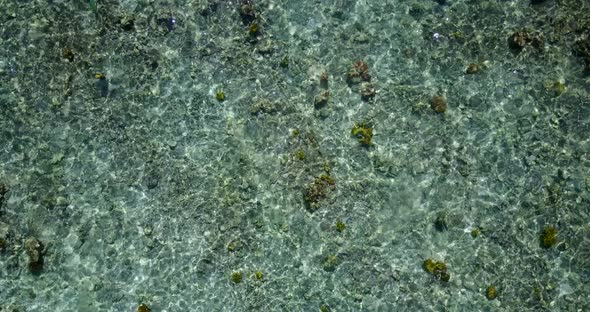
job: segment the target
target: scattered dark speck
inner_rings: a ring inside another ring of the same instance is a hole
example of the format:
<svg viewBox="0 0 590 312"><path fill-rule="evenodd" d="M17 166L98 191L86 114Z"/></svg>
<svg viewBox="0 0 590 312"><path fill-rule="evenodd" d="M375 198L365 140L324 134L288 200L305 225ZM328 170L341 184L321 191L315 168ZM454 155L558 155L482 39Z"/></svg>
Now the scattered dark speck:
<svg viewBox="0 0 590 312"><path fill-rule="evenodd" d="M96 85L98 91L100 96L103 97L107 97L109 92L109 87L108 80L105 78L97 80Z"/></svg>
<svg viewBox="0 0 590 312"><path fill-rule="evenodd" d="M121 20L121 28L125 31L130 31L134 30L134 20L132 19L123 19L125 20Z"/></svg>
<svg viewBox="0 0 590 312"><path fill-rule="evenodd" d="M145 182L148 189L152 189L156 188L159 184L160 176L156 173L149 173L145 178Z"/></svg>
<svg viewBox="0 0 590 312"><path fill-rule="evenodd" d="M207 7L205 8L200 12L201 16L205 17L209 16L213 14L218 10L218 6L219 6L217 2L211 2L213 3L209 3Z"/></svg>
<svg viewBox="0 0 590 312"><path fill-rule="evenodd" d="M177 24L178 20L174 17L171 17L167 18L161 18L157 20L158 24L165 26L168 32L170 32L174 30L177 26Z"/></svg>

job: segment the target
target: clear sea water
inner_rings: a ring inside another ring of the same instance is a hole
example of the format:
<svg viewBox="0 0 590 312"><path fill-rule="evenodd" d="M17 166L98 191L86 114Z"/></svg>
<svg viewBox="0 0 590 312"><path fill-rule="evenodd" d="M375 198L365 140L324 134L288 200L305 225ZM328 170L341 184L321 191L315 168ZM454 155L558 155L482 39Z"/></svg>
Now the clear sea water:
<svg viewBox="0 0 590 312"><path fill-rule="evenodd" d="M590 311L590 2L586 0L233 0L91 0L0 0L0 311L486 311Z"/></svg>

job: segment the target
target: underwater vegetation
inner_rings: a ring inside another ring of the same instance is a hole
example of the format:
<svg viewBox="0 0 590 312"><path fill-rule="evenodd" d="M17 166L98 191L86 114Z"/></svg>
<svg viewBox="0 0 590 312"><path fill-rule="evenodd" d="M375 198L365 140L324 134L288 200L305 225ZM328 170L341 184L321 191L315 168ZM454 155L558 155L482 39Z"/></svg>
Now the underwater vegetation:
<svg viewBox="0 0 590 312"><path fill-rule="evenodd" d="M489 285L485 291L486 297L488 300L492 300L496 299L498 295L497 288L493 285Z"/></svg>
<svg viewBox="0 0 590 312"><path fill-rule="evenodd" d="M137 309L137 312L149 312L152 310L144 303L143 303L139 305Z"/></svg>
<svg viewBox="0 0 590 312"><path fill-rule="evenodd" d="M377 92L374 84L371 80L371 75L369 71L369 65L364 61L361 60L353 63L352 67L348 72L346 76L346 81L350 88L355 92L360 93L362 101L368 101L374 98Z"/></svg>
<svg viewBox="0 0 590 312"><path fill-rule="evenodd" d="M435 278L444 282L448 282L450 279L450 274L447 269L447 265L443 262L441 261L437 261L430 258L429 258L425 260L423 264L423 268L429 273L435 277Z"/></svg>
<svg viewBox="0 0 590 312"><path fill-rule="evenodd" d="M351 131L352 136L357 137L359 142L364 146L369 146L372 144L373 132L373 128L371 124L367 122L356 122Z"/></svg>
<svg viewBox="0 0 590 312"><path fill-rule="evenodd" d="M367 82L371 81L371 76L369 72L369 67L367 63L363 61L356 61L353 65L347 74L346 80L350 86L351 85L360 84L362 81Z"/></svg>
<svg viewBox="0 0 590 312"><path fill-rule="evenodd" d="M230 276L231 281L236 284L241 283L243 279L243 273L239 271L234 271L236 272L232 272Z"/></svg>
<svg viewBox="0 0 590 312"><path fill-rule="evenodd" d="M571 217L572 206L587 204L586 146L575 141L587 131L586 82L590 68L590 24L582 19L563 19L563 37L546 26L560 17L551 14L571 0L510 2L523 16L514 24L506 19L499 30L485 25L485 19L510 14L505 1L365 1L367 5L348 1L255 1L193 1L177 8L175 0L146 6L134 1L91 1L79 3L67 24L56 12L63 12L64 1L54 1L55 9L18 40L27 41L25 56L0 47L7 60L0 60L0 100L3 112L4 168L10 186L0 183L0 262L33 282L42 282L60 269L57 259L70 252L84 264L86 253L99 246L100 231L110 222L104 246L111 256L92 264L109 273L103 280L122 289L96 286L98 300L121 298L129 311L150 312L149 306L127 295L128 278L119 269L150 261L191 269L179 270L178 283L198 290L177 301L186 306L206 302L204 309L261 311L277 309L334 311L371 309L375 303L407 302L409 310L443 310L467 297L486 311L518 305L517 311L552 309L585 297L586 274L562 274L563 264L581 272L586 241L570 233L585 233L587 228ZM168 280L154 265L146 295L161 301L150 310L175 304ZM23 14L6 13L0 27L8 46L20 47L8 37L24 25L14 24ZM41 300L34 285L16 283L7 293L24 293L22 301ZM565 170L557 183L548 182L556 166ZM305 6L317 6L318 16L298 11ZM458 23L464 7L475 20ZM397 17L382 25L379 10ZM69 290L90 285L73 280ZM38 179L41 191L26 184ZM577 63L553 53L570 54ZM19 57L40 60L20 64ZM28 87L41 80L39 91ZM570 63L580 72L567 73Z"/></svg>
<svg viewBox="0 0 590 312"><path fill-rule="evenodd" d="M328 173L324 173L317 177L309 184L305 187L304 196L305 201L308 205L311 210L315 210L320 207L320 202L327 196L329 191L334 189L336 182Z"/></svg>
<svg viewBox="0 0 590 312"><path fill-rule="evenodd" d="M540 243L542 247L546 248L550 248L554 246L557 242L557 238L558 232L557 228L553 226L546 226L542 231L540 235Z"/></svg>
<svg viewBox="0 0 590 312"><path fill-rule="evenodd" d="M221 102L225 101L225 92L223 90L219 89L215 92L215 97L217 101Z"/></svg>
<svg viewBox="0 0 590 312"><path fill-rule="evenodd" d="M447 108L447 103L446 98L440 95L437 95L432 97L431 102L431 107L434 111L438 113L442 113L446 112Z"/></svg>
<svg viewBox="0 0 590 312"><path fill-rule="evenodd" d="M346 228L346 224L341 220L337 220L337 221L335 225L336 230L339 232L343 232Z"/></svg>

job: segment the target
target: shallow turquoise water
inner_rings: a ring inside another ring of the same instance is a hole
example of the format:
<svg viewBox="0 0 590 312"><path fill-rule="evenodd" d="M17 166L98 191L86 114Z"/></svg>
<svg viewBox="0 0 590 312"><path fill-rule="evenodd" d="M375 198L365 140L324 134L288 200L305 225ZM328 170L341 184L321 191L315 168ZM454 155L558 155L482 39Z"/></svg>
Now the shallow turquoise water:
<svg viewBox="0 0 590 312"><path fill-rule="evenodd" d="M96 1L96 8L86 1L0 1L0 311L138 311L141 303L156 311L590 311L589 149L590 105L588 67L590 63L590 4L583 1L468 1L286 1ZM428 259L440 264L429 272ZM495 299L487 289L496 288Z"/></svg>

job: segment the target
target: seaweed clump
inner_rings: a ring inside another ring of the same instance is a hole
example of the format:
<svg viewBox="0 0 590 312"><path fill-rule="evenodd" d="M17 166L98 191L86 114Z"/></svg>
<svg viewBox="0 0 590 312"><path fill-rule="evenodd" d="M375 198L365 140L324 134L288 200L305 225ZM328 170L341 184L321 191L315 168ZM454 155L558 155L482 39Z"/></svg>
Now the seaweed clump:
<svg viewBox="0 0 590 312"><path fill-rule="evenodd" d="M237 284L241 282L242 282L243 278L243 273L238 271L234 272L233 271L230 278L233 283Z"/></svg>
<svg viewBox="0 0 590 312"><path fill-rule="evenodd" d="M215 97L217 101L221 102L225 101L225 92L222 90L220 89L215 92Z"/></svg>
<svg viewBox="0 0 590 312"><path fill-rule="evenodd" d="M342 232L346 229L346 225L343 221L339 220L338 219L335 225L335 227L338 232Z"/></svg>
<svg viewBox="0 0 590 312"><path fill-rule="evenodd" d="M367 63L363 61L358 61L353 64L352 68L347 74L346 80L349 85L359 84L364 81L366 82L370 82L371 76L369 72L369 68Z"/></svg>
<svg viewBox="0 0 590 312"><path fill-rule="evenodd" d="M358 61L353 64L351 69L347 72L346 78L347 84L356 92L361 93L361 99L365 101L371 100L376 94L376 90L374 85L371 81L371 75L369 72L369 67L367 63L363 61Z"/></svg>
<svg viewBox="0 0 590 312"><path fill-rule="evenodd" d="M355 123L351 131L352 135L358 138L360 143L365 146L370 146L372 143L373 132L373 128L369 123L363 122L359 122L361 123Z"/></svg>
<svg viewBox="0 0 590 312"><path fill-rule="evenodd" d="M468 74L476 74L482 71L482 67L480 64L476 63L470 63L466 69L465 73Z"/></svg>
<svg viewBox="0 0 590 312"><path fill-rule="evenodd" d="M493 285L489 285L486 290L486 298L489 300L493 300L496 298L497 298L498 293L497 292L497 288Z"/></svg>
<svg viewBox="0 0 590 312"><path fill-rule="evenodd" d="M264 275L262 271L258 270L254 272L253 276L256 280L260 280L259 281L264 279Z"/></svg>
<svg viewBox="0 0 590 312"><path fill-rule="evenodd" d="M149 312L152 310L145 304L143 303L139 305L137 309L137 312Z"/></svg>
<svg viewBox="0 0 590 312"><path fill-rule="evenodd" d="M556 227L552 226L548 226L543 229L543 230L540 235L540 242L541 246L547 249L552 247L557 243L557 239L558 231Z"/></svg>
<svg viewBox="0 0 590 312"><path fill-rule="evenodd" d="M305 200L308 205L312 210L316 210L319 206L320 201L326 197L329 190L335 188L335 181L327 172L317 177L305 188L304 196Z"/></svg>
<svg viewBox="0 0 590 312"><path fill-rule="evenodd" d="M434 111L438 113L442 113L446 112L447 108L447 102L445 98L443 96L437 95L438 96L434 96L431 100L431 107Z"/></svg>
<svg viewBox="0 0 590 312"><path fill-rule="evenodd" d="M450 274L447 269L447 265L444 262L440 261L436 261L429 258L424 261L423 266L425 270L439 280L446 282L450 281Z"/></svg>

